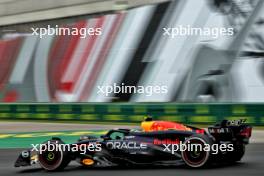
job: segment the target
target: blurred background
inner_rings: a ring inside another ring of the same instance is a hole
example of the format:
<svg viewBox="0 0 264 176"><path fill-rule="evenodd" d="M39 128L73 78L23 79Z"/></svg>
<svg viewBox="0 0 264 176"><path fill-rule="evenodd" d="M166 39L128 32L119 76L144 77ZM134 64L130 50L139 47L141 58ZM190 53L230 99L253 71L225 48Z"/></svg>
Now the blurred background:
<svg viewBox="0 0 264 176"><path fill-rule="evenodd" d="M7 102L264 102L264 9L262 1L254 0L133 0L44 0L0 0L0 102ZM231 27L235 29L235 36L222 36L217 38L200 36L177 36L173 39L163 35L163 27L173 27L179 25L189 25L193 27ZM107 97L102 94L98 94L98 86L104 86L113 85L114 83L132 86L165 85L168 89L168 93L163 95L157 94L150 96L143 94L113 94ZM98 27L102 28L102 35L83 38L69 35L59 36L46 36L41 39L37 36L33 36L31 28L47 28L48 25L53 26L83 28Z"/></svg>

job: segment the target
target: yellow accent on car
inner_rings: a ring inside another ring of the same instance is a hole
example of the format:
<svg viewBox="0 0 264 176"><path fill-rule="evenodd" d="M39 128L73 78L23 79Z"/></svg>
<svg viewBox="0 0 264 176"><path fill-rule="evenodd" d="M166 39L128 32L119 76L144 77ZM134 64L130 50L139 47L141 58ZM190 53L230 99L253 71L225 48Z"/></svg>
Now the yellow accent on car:
<svg viewBox="0 0 264 176"><path fill-rule="evenodd" d="M38 156L36 155L35 155L31 157L31 162L33 160L34 161L38 160Z"/></svg>
<svg viewBox="0 0 264 176"><path fill-rule="evenodd" d="M154 122L152 121L145 121L141 123L141 128L145 131L150 131L152 126Z"/></svg>

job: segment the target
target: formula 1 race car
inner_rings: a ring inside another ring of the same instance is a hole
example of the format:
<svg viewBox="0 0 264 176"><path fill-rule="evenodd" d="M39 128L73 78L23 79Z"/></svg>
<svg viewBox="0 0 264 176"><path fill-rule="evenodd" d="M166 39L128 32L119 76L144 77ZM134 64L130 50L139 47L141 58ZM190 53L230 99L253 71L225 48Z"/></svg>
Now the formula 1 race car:
<svg viewBox="0 0 264 176"><path fill-rule="evenodd" d="M233 120L231 121L225 120L220 123L206 129L198 128L174 122L162 121L154 121L150 118L144 120L141 125L142 129L138 130L130 129L113 129L109 131L104 135L100 137L92 136L82 136L76 143L66 144L59 138L53 137L52 139L45 142L40 146L28 150L22 151L15 163L15 167L28 166L38 163L44 169L50 171L60 170L66 167L70 161L75 160L85 167L131 166L140 165L170 165L185 164L190 167L196 168L208 166L210 164L224 162L236 162L241 160L245 152L245 145L249 143L249 139L251 136L252 127L248 125L244 124L244 120Z"/></svg>

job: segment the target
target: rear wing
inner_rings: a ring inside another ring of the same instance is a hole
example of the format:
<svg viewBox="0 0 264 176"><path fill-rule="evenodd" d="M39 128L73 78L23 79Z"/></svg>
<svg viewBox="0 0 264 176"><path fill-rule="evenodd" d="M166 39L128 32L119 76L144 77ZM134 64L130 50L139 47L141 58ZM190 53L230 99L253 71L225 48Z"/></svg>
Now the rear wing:
<svg viewBox="0 0 264 176"><path fill-rule="evenodd" d="M220 124L221 127L235 127L243 125L246 123L246 119L241 119L237 120L223 120Z"/></svg>
<svg viewBox="0 0 264 176"><path fill-rule="evenodd" d="M224 120L217 124L208 128L208 132L214 137L218 140L222 140L220 141L227 140L238 140L244 143L248 143L252 133L252 128L251 126L246 124L246 119L241 119L237 120Z"/></svg>

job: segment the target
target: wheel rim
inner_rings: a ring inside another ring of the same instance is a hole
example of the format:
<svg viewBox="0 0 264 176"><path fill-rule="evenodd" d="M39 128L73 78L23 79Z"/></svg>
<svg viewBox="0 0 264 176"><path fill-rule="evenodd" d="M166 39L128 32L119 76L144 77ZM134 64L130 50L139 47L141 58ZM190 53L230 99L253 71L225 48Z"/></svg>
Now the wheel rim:
<svg viewBox="0 0 264 176"><path fill-rule="evenodd" d="M190 145L191 144L199 144L203 147L199 148L198 149L200 150L188 151L182 151L182 158L185 162L188 165L192 167L200 167L204 165L208 159L210 154L209 151L204 151L204 147L206 143L203 139L197 137L193 137L187 140L183 143L187 145L188 141Z"/></svg>
<svg viewBox="0 0 264 176"><path fill-rule="evenodd" d="M39 160L39 164L42 165L40 166L47 170L53 170L57 169L60 165L63 159L63 155L62 151L59 151L53 150L51 151L43 151L40 155L40 152L38 156Z"/></svg>

